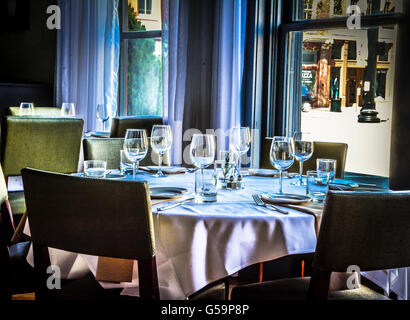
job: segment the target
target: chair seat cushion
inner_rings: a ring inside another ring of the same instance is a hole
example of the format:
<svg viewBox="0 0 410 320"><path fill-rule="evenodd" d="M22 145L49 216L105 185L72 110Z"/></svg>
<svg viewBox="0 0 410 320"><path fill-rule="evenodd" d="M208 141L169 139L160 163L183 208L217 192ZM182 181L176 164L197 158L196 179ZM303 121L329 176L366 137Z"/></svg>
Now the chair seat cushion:
<svg viewBox="0 0 410 320"><path fill-rule="evenodd" d="M232 290L232 300L306 300L310 281L310 277L305 277L303 278L291 278L246 285L237 287ZM337 291L329 293L328 300L388 300L388 298L362 285L359 289Z"/></svg>
<svg viewBox="0 0 410 320"><path fill-rule="evenodd" d="M11 208L12 213L15 215L19 215L23 214L26 210L26 206L24 194L24 191L19 191L15 192L9 192L9 200Z"/></svg>

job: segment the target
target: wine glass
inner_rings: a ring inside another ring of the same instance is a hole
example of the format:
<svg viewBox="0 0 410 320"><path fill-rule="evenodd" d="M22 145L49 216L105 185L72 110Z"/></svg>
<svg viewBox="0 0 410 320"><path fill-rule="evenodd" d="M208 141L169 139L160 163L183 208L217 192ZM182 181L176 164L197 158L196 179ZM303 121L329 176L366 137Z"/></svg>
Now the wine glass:
<svg viewBox="0 0 410 320"><path fill-rule="evenodd" d="M195 174L195 191L196 199L201 202L206 202L209 200L215 201L215 194L207 184L204 178L204 169L210 165L214 162L215 154L215 138L213 135L205 134L194 134L191 141L190 150L190 156L192 161L196 167L200 169L200 172Z"/></svg>
<svg viewBox="0 0 410 320"><path fill-rule="evenodd" d="M109 115L107 106L103 104L98 104L96 110L96 115L101 124L101 131L104 131L105 127L105 122L109 119Z"/></svg>
<svg viewBox="0 0 410 320"><path fill-rule="evenodd" d="M294 155L292 138L277 136L273 138L270 153L270 159L273 166L280 171L279 194L283 194L282 189L282 171L287 169L293 165L294 159Z"/></svg>
<svg viewBox="0 0 410 320"><path fill-rule="evenodd" d="M170 150L172 143L172 133L170 125L154 125L152 129L151 136L151 144L153 151L159 155L159 167L158 172L153 177L164 177L167 175L164 175L161 168L163 155Z"/></svg>
<svg viewBox="0 0 410 320"><path fill-rule="evenodd" d="M32 103L23 102L20 104L19 115L21 116L30 115L34 115L34 104Z"/></svg>
<svg viewBox="0 0 410 320"><path fill-rule="evenodd" d="M306 186L306 183L303 182L303 162L304 162L311 158L314 150L314 144L309 134L300 132L295 132L293 137L294 147L294 156L297 161L299 161L299 168L300 166L299 175L299 180L292 183L292 185L299 186Z"/></svg>
<svg viewBox="0 0 410 320"><path fill-rule="evenodd" d="M237 162L238 160L237 169L237 175L240 176L241 168L241 157L242 155L247 153L250 147L251 138L250 129L247 127L235 127L231 129L230 136L230 147L237 155Z"/></svg>
<svg viewBox="0 0 410 320"><path fill-rule="evenodd" d="M61 109L61 115L64 116L70 116L74 117L75 115L75 107L74 103L63 103Z"/></svg>
<svg viewBox="0 0 410 320"><path fill-rule="evenodd" d="M133 178L135 181L136 175L137 167L140 161L145 158L148 150L148 141L146 131L141 129L127 129L125 137L123 147L123 149L127 157L133 164Z"/></svg>

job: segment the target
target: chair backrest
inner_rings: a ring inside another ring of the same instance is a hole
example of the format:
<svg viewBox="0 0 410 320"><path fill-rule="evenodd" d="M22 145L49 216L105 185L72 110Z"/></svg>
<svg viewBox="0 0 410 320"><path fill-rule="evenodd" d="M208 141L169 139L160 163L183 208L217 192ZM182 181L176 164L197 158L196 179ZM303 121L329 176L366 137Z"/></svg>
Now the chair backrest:
<svg viewBox="0 0 410 320"><path fill-rule="evenodd" d="M331 192L327 196L313 264L314 269L327 272L345 272L349 266L356 265L363 271L390 269L410 266L410 192L378 193Z"/></svg>
<svg viewBox="0 0 410 320"><path fill-rule="evenodd" d="M34 107L34 115L37 116L50 116L52 117L57 116L57 117L61 116L61 109L57 107ZM20 107L9 107L9 114L13 116L19 116L20 114Z"/></svg>
<svg viewBox="0 0 410 320"><path fill-rule="evenodd" d="M4 118L2 128L2 147L3 151L2 158L2 164L5 177L19 175L22 168L29 167L44 170L66 173L77 172L79 159L83 127L84 121L79 118L48 117L24 116L8 116Z"/></svg>
<svg viewBox="0 0 410 320"><path fill-rule="evenodd" d="M32 241L37 244L73 252L106 257L129 259L149 259L155 257L155 250L154 233L148 185L146 182L140 182L85 178L29 169L23 169L22 174Z"/></svg>
<svg viewBox="0 0 410 320"><path fill-rule="evenodd" d="M333 159L337 160L336 169L336 178L343 178L344 176L348 145L344 143L320 142L314 141L314 151L312 157L304 163L303 167L303 171L304 175L308 170L316 170L316 159L320 158ZM270 158L270 149L272 142L272 138L266 137L262 143L261 154L261 168L274 168L271 163ZM299 164L296 160L295 163L287 170L290 172L299 172Z"/></svg>
<svg viewBox="0 0 410 320"><path fill-rule="evenodd" d="M112 119L112 124L110 133L110 137L115 138L124 138L126 133L126 129L145 129L150 137L152 128L156 124L163 124L162 118L158 117L116 117Z"/></svg>
<svg viewBox="0 0 410 320"><path fill-rule="evenodd" d="M107 162L107 169L116 169L120 168L120 151L123 147L124 138L88 138L83 140L84 156L84 160L102 160ZM149 145L148 151L146 157L138 163L142 166L157 165L159 162L159 155L152 150L151 145ZM166 166L170 165L169 153L167 152L163 157L162 161L162 165Z"/></svg>

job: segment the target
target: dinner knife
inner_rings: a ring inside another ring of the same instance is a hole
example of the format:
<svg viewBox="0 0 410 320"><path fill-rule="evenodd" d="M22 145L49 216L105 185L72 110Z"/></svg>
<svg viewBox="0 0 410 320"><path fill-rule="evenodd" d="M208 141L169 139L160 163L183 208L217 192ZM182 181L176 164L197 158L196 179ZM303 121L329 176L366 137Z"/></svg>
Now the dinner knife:
<svg viewBox="0 0 410 320"><path fill-rule="evenodd" d="M169 205L162 207L157 208L157 212L161 212L166 210L171 209L186 203L191 201L195 198L189 198L187 199L186 199L182 201Z"/></svg>

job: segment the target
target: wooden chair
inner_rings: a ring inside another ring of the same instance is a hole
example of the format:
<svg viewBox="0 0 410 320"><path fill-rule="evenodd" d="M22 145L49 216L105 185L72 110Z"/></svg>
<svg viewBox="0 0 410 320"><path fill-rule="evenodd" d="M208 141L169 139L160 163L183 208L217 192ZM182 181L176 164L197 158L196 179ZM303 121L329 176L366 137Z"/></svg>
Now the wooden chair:
<svg viewBox="0 0 410 320"><path fill-rule="evenodd" d="M33 283L33 279L28 279L34 275L33 274L25 261L29 247L29 242L25 242L12 244L11 241L15 228L13 218L8 201L8 195L7 188L1 166L0 167L0 284L0 301L9 300L11 299L12 294L17 292L20 286L20 283L24 283L27 289Z"/></svg>
<svg viewBox="0 0 410 320"><path fill-rule="evenodd" d="M23 169L22 174L26 196L28 220L30 224L31 237L33 244L35 269L40 280L36 293L36 299L59 297L64 297L64 287L56 293L46 288L47 268L50 264L48 247L85 254L105 257L138 260L138 265L140 297L146 299L159 299L159 292L156 266L155 243L149 191L147 182L141 182L83 178L29 169ZM93 285L94 290L98 286L103 296L109 290L103 290L92 277ZM65 289L76 287L75 281ZM86 290L81 286L77 286L80 291Z"/></svg>
<svg viewBox="0 0 410 320"><path fill-rule="evenodd" d="M2 156L1 163L4 173L7 182L9 176L20 176L21 169L28 167L44 170L65 173L77 172L79 160L83 126L84 121L80 118L46 117L31 116L27 117L11 116L7 116L3 118L2 128ZM9 197L11 208L14 215L20 215L24 213L25 209L24 192L10 192Z"/></svg>
<svg viewBox="0 0 410 320"><path fill-rule="evenodd" d="M360 300L388 298L362 285L358 289L344 290L329 292L329 280L332 272L346 272L349 266L358 266L361 271L371 271L406 267L410 266L410 256L408 252L410 245L410 192L384 193L370 193L336 192L330 191L327 197L312 267L312 277L286 279L271 281L234 288L232 292L232 299L269 300L310 299L314 300L337 299Z"/></svg>
<svg viewBox="0 0 410 320"><path fill-rule="evenodd" d="M335 176L342 179L344 175L348 146L348 145L344 143L318 142L316 140L314 143L314 151L312 157L304 163L303 170L304 175L309 170L316 170L316 159L321 158L333 159L337 160L336 168L336 172ZM272 142L272 138L266 137L262 143L261 154L261 163L260 167L267 169L274 169L274 167L271 163L270 158L270 149ZM296 160L293 165L287 170L290 172L299 172L299 164Z"/></svg>
<svg viewBox="0 0 410 320"><path fill-rule="evenodd" d="M112 124L110 134L110 138L124 138L126 133L126 129L145 129L149 137L153 126L157 124L163 124L162 117L132 117L128 116L126 117L116 117L112 119Z"/></svg>

